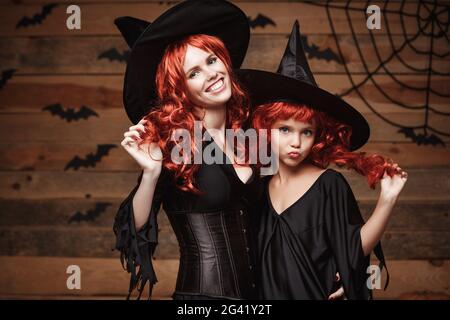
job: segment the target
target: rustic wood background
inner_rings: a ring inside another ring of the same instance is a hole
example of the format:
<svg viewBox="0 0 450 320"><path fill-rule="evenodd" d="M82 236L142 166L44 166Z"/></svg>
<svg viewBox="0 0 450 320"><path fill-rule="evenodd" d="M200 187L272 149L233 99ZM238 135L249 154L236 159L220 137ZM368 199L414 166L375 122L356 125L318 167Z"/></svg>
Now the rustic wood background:
<svg viewBox="0 0 450 320"><path fill-rule="evenodd" d="M122 90L125 62L98 57L105 51L114 48L123 53L128 47L113 24L114 17L128 15L151 21L172 5L175 1L75 0L81 8L82 30L67 30L66 25L66 7L74 1L58 0L58 4L42 23L24 28L15 28L22 16L33 17L48 2L41 0L0 0L0 72L15 68L14 74L0 89L0 298L112 298L123 299L128 289L128 274L122 270L114 244L112 223L119 204L135 184L139 168L120 146L123 133L131 125L122 107ZM448 299L450 295L450 238L449 234L450 192L449 146L417 145L369 110L355 93L344 98L362 112L371 125L372 135L364 151L381 153L394 159L409 172L409 180L397 206L383 241L391 277L390 286L387 291L375 290L375 297L390 299ZM296 1L248 1L234 1L253 19L260 13L271 18L277 25L253 28L249 50L243 67L275 71L284 49L293 22L299 18L302 33L307 36L308 44L338 52L324 7ZM173 291L178 267L178 249L175 237L163 212L160 216L160 241L155 260L159 281L154 291L155 298L168 299ZM364 68L357 54L344 11L332 8L334 26L348 68L355 80L365 78ZM320 86L334 93L341 93L352 86L342 64L311 57L310 64ZM423 112L395 107L369 85L364 88L365 97L384 116L406 126L423 123ZM424 92L411 92L397 86L386 72L379 72L376 79L386 92L410 105L423 103ZM362 178L346 173L366 218L374 208L378 192L369 189ZM370 70L378 67L378 58L371 48L369 35L360 13L353 12L355 30ZM83 105L96 112L97 116L68 122L41 109L54 103L76 111ZM74 156L85 158L90 152L95 154L99 145L112 145L108 155L104 157L93 167L64 170ZM389 69L400 80L412 86L426 85L426 75L411 71L397 61L389 64ZM81 290L69 290L66 286L66 267L77 264L82 270ZM107 208L91 221L69 222L77 211L84 213L100 205ZM388 55L391 51L383 19L382 29L374 33L382 56ZM428 58L406 50L402 57L417 68L428 66ZM402 42L404 37L398 16L392 15L389 26L394 42ZM437 90L450 95L449 77L433 75L431 85ZM449 98L433 96L431 103L441 111L449 111ZM430 115L430 124L442 130L449 127L446 117ZM448 58L437 58L432 62L448 74L450 62ZM406 22L406 33L415 32L415 19ZM352 1L352 5L362 8L368 6L365 1ZM416 2L408 1L404 10L415 10ZM428 39L417 42L425 51L428 47ZM448 44L437 49L448 52ZM334 1L335 6L343 5L344 1ZM442 137L448 145L450 138ZM373 1L369 4L383 4Z"/></svg>

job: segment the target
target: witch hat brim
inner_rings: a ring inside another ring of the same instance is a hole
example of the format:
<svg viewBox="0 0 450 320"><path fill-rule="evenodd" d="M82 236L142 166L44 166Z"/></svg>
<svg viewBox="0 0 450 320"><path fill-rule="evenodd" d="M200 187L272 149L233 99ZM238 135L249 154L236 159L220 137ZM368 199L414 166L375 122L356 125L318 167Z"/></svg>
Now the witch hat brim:
<svg viewBox="0 0 450 320"><path fill-rule="evenodd" d="M335 119L352 127L351 146L351 150L356 150L365 144L369 138L370 132L369 125L363 116L351 106L341 99L330 93L324 90L301 81L278 74L264 71L247 69L235 70L236 75L241 83L248 92L252 106L256 106L272 102L283 101L288 101L306 105L316 110L323 111Z"/></svg>
<svg viewBox="0 0 450 320"><path fill-rule="evenodd" d="M244 13L236 6L224 0L189 0L176 5L165 12L146 28L134 42L129 57L125 74L123 94L123 99L127 115L133 123L137 123L142 117L150 111L157 101L157 95L155 85L156 70L167 46L171 43L193 34L204 34L217 37L223 41L230 55L233 68L239 68L243 62L248 46L250 34L248 19Z"/></svg>
<svg viewBox="0 0 450 320"><path fill-rule="evenodd" d="M286 50L277 73L258 70L245 69L235 70L235 73L241 83L249 93L251 103L253 107L271 102L286 101L306 105L314 109L325 112L326 114L343 123L349 125L352 129L351 141L349 146L350 150L355 150L361 147L368 141L370 134L370 128L366 120L359 112L346 102L340 98L318 87L308 64L301 40L298 22L295 22Z"/></svg>

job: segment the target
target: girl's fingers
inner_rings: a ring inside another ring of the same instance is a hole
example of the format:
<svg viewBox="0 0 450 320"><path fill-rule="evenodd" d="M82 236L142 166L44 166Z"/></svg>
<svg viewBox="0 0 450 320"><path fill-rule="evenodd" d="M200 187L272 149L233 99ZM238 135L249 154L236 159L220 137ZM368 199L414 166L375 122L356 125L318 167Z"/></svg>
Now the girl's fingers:
<svg viewBox="0 0 450 320"><path fill-rule="evenodd" d="M389 167L395 170L398 170L399 167L397 163L391 163L393 164L389 164Z"/></svg>
<svg viewBox="0 0 450 320"><path fill-rule="evenodd" d="M336 282L340 281L340 276L338 272L336 274L335 280Z"/></svg>
<svg viewBox="0 0 450 320"><path fill-rule="evenodd" d="M409 175L407 173L407 172L401 169L399 171L398 169L396 175L402 177Z"/></svg>

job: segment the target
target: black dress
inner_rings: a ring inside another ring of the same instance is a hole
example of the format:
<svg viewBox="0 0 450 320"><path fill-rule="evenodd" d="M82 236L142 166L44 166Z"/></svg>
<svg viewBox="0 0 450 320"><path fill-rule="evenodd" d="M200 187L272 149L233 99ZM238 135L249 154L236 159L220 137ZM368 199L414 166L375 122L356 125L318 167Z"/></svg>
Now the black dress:
<svg viewBox="0 0 450 320"><path fill-rule="evenodd" d="M136 287L141 294L146 283L150 282L150 291L157 280L152 264L152 258L157 242L158 233L157 214L162 204L179 243L180 255L180 262L174 299L197 299L213 298L236 299L250 299L257 298L255 270L254 243L249 226L250 213L254 208L252 207L261 196L262 186L257 170L253 168L252 176L246 184L241 181L227 156L220 151L225 164L201 164L195 175L195 179L198 189L205 194L199 195L183 191L176 187L176 182L168 171L163 168L156 187L149 220L138 233L135 228L132 199L139 186L141 175L136 186L122 203L117 213L113 229L116 235L116 247L121 253L122 264L131 274L129 293ZM215 142L204 142L203 147Z"/></svg>
<svg viewBox="0 0 450 320"><path fill-rule="evenodd" d="M265 188L261 209L261 217L258 236L259 268L259 278L261 282L261 299L325 299L338 288L335 281L335 274L339 271L346 298L351 299L371 299L371 293L366 284L367 275L366 271L370 261L370 256L364 256L361 243L360 232L363 222L357 203L350 187L343 176L338 172L328 168L303 195L296 202L279 214L273 209L268 190L269 177L264 178ZM381 252L381 247L377 246L377 252Z"/></svg>

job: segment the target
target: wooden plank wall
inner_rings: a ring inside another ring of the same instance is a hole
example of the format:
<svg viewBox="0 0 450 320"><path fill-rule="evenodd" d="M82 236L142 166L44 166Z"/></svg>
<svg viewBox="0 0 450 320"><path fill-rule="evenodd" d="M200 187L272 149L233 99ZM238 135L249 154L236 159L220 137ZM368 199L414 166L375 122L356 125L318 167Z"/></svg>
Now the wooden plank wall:
<svg viewBox="0 0 450 320"><path fill-rule="evenodd" d="M40 0L0 0L0 71L16 69L0 90L0 298L123 298L128 288L128 275L121 269L117 252L113 252L112 220L120 202L135 184L139 168L120 146L123 133L130 125L122 106L122 90L125 62L98 57L113 47L121 54L128 48L113 24L114 17L128 15L151 21L175 2L169 1L81 0L82 30L70 31L65 28L66 8L72 1L61 0L41 24L17 29L16 25L21 18L38 13L47 2ZM409 172L410 177L383 240L391 276L391 284L387 291L375 290L375 297L391 299L448 299L450 295L450 250L449 222L450 184L449 149L447 145L418 145L379 117L353 92L344 98L363 113L371 125L372 135L363 151L380 153L394 159ZM360 10L349 11L355 34L367 65L363 64L344 10L331 9L333 23L345 63L313 57L309 61L320 86L334 93L343 93L352 86L345 65L356 84L367 76L365 68L375 73L375 82L390 96L408 105L424 105L426 92L409 90L395 82L393 77L409 86L426 86L426 73L412 71L397 59L391 60L386 69L380 68L378 53L383 60L392 53L392 43L398 45L417 31L416 20L406 14L404 31L400 15L392 13L374 37L379 53L374 50ZM294 19L300 19L302 33L307 36L308 45L338 52L325 7L297 1L235 1L253 20L259 13L269 17L276 25L253 27L250 47L243 67L275 71L283 51ZM160 282L155 289L155 296L167 300L173 291L178 265L178 243L163 212L160 221L161 234L155 262ZM400 108L386 99L373 82L368 82L360 91L379 114L404 126L422 125L424 120L424 110ZM362 178L346 173L366 218L374 208L378 193L368 188ZM433 62L443 74L434 74L429 81L433 89L448 95L450 91L448 56L435 56ZM95 116L68 122L42 109L53 104L77 110L83 105L96 112ZM66 168L71 159L95 153L101 145L110 152L92 167ZM66 267L73 264L82 267L82 290L68 290L66 286ZM428 56L417 54L407 46L401 53L406 62L419 69L428 67ZM431 126L443 132L448 127L448 118L431 112L428 119ZM437 111L449 112L449 98L431 94L430 102ZM77 211L84 213L102 207L91 221L69 222ZM428 50L429 38L423 36L414 40L414 46L421 50ZM436 41L435 50L441 54L449 50L449 42ZM414 13L419 3L409 0L402 10ZM366 2L352 1L352 7L365 8ZM402 2L394 1L389 7L398 11ZM346 1L334 1L333 6L342 7ZM450 137L440 136L448 144ZM371 2L382 6L383 2Z"/></svg>

